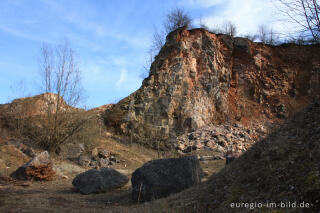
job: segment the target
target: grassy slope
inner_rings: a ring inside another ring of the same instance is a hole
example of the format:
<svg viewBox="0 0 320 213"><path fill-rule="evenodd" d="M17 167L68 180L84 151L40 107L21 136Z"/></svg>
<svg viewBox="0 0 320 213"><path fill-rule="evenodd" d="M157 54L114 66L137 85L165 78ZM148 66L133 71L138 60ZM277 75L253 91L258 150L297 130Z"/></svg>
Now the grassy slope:
<svg viewBox="0 0 320 213"><path fill-rule="evenodd" d="M157 201L153 205L153 210L161 212L241 212L246 212L250 209L243 208L233 209L229 206L233 202L259 202L263 203L270 202L293 201L314 203L313 209L294 209L290 208L277 210L265 207L254 209L254 212L320 212L320 206L320 109L319 104L314 104L296 115L278 130L269 135L266 139L260 141L238 159L210 178L209 181L197 187L191 188L179 194Z"/></svg>

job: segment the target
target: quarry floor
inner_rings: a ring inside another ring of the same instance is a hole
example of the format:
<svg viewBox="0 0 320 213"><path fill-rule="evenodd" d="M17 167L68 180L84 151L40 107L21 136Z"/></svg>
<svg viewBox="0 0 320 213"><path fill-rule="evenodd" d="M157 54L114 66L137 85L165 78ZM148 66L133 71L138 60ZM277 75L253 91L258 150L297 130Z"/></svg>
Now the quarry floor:
<svg viewBox="0 0 320 213"><path fill-rule="evenodd" d="M131 182L119 189L110 192L95 194L83 195L75 191L72 185L72 180L76 175L89 169L90 168L83 168L71 162L60 160L55 158L53 163L63 168L62 172L67 178L58 177L54 180L45 182L33 181L20 181L9 178L8 175L11 171L6 174L3 171L0 177L0 213L27 212L27 213L58 212L139 212L142 207L144 212L152 212L152 205L147 203L143 204L134 203L131 199ZM156 151L143 148L139 146L131 146L114 143L116 141L106 139L99 143L101 147L104 146L117 155L118 158L122 160L121 163L111 166L130 178L133 171L141 166L146 162L150 160L159 158L158 153ZM225 160L200 161L201 166L205 173L204 182L211 175L220 171L225 165ZM12 160L13 167L16 168L22 162L18 162L16 166ZM169 157L173 157L168 155L162 154L160 158ZM203 156L209 153L191 153L198 154Z"/></svg>
<svg viewBox="0 0 320 213"><path fill-rule="evenodd" d="M35 212L99 212L132 212L133 209L140 208L141 204L134 203L131 199L131 184L130 182L125 186L120 189L110 192L95 194L83 195L75 191L72 185L72 176L68 179L59 179L47 182L27 181L14 181L10 179L2 179L0 183L0 212ZM207 176L220 171L224 166L224 160L214 160L212 161L201 162L201 165ZM130 172L128 169L126 173ZM126 172L123 169L122 172Z"/></svg>

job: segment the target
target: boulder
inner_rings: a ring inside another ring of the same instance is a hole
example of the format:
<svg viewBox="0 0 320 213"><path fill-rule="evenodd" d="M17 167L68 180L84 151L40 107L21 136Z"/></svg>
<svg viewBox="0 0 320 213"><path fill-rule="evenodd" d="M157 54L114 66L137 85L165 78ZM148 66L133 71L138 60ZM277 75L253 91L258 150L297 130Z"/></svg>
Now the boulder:
<svg viewBox="0 0 320 213"><path fill-rule="evenodd" d="M17 169L16 171L11 174L12 177L21 180L52 180L55 176L55 172L53 169L51 160L48 152L46 151L45 151L41 153L35 156L35 157L25 164Z"/></svg>
<svg viewBox="0 0 320 213"><path fill-rule="evenodd" d="M95 148L91 150L91 156L94 158L98 157L98 148Z"/></svg>
<svg viewBox="0 0 320 213"><path fill-rule="evenodd" d="M112 156L109 157L109 161L116 163L118 163L119 162L116 157L112 155Z"/></svg>
<svg viewBox="0 0 320 213"><path fill-rule="evenodd" d="M97 161L98 165L101 167L109 167L107 166L111 165L109 160L105 158L99 158Z"/></svg>
<svg viewBox="0 0 320 213"><path fill-rule="evenodd" d="M88 167L89 166L91 162L91 158L89 156L85 155L81 155L79 158L79 160L78 164L81 166Z"/></svg>
<svg viewBox="0 0 320 213"><path fill-rule="evenodd" d="M99 150L98 155L99 158L108 158L109 154L106 150L101 150L103 149Z"/></svg>
<svg viewBox="0 0 320 213"><path fill-rule="evenodd" d="M103 168L99 169L92 169L80 174L75 177L72 183L74 187L78 190L83 194L98 193L109 191L123 186L129 181L128 177L111 168Z"/></svg>
<svg viewBox="0 0 320 213"><path fill-rule="evenodd" d="M179 192L191 186L201 182L201 178L203 177L203 172L201 168L197 156L187 156L189 157L175 158L161 159L155 160L148 162L141 167L136 170L132 175L132 199L137 202L148 201L159 198L168 196L168 195Z"/></svg>
<svg viewBox="0 0 320 213"><path fill-rule="evenodd" d="M79 161L79 157L81 156L85 149L84 144L78 143L67 143L69 144L65 144L62 148L61 154L63 158L71 160L76 162Z"/></svg>

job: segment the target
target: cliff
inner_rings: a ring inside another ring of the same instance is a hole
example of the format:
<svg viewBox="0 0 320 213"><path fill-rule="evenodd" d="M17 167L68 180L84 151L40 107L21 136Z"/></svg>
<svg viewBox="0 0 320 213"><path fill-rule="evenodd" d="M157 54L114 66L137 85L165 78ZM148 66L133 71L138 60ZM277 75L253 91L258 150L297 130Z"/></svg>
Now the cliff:
<svg viewBox="0 0 320 213"><path fill-rule="evenodd" d="M291 44L276 46L272 46L260 43L255 43L245 38L234 38L224 35L217 35L202 29L187 30L182 28L171 33L167 36L166 43L156 57L150 69L149 77L144 79L141 88L105 111L104 120L107 127L112 129L119 134L131 136L136 140L143 141L151 145L155 141L161 140L167 141L185 133L207 126L226 123L240 123L245 126L265 125L267 123L277 123L289 117L295 112L305 106L319 93L320 50L319 45L302 46Z"/></svg>

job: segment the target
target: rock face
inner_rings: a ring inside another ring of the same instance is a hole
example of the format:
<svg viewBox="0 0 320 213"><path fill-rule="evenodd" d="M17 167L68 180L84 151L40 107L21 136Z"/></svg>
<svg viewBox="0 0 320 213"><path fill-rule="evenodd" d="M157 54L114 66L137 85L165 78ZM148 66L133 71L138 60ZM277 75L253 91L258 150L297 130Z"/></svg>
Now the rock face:
<svg viewBox="0 0 320 213"><path fill-rule="evenodd" d="M197 212L250 212L247 208L243 207L231 209L230 206L225 204L230 200L241 200L241 202L265 202L266 199L272 199L272 202L279 203L284 200L293 201L297 201L297 205L309 203L309 207L298 210L298 206L293 212L319 212L320 208L320 118L320 99L318 99L318 103L314 103L303 110L290 119L281 127L254 145L238 159L229 164L227 168L222 170L217 174L212 175L207 182L203 184L201 188L195 188L182 193L177 196L171 197L165 200L172 208L167 212L195 212L194 208L200 211ZM293 209L287 208L276 208L281 212L289 212ZM261 210L255 209L256 212L264 212Z"/></svg>
<svg viewBox="0 0 320 213"><path fill-rule="evenodd" d="M272 46L259 43L255 43L243 38L234 38L224 35L216 35L202 29L187 30L182 28L171 33L167 36L166 43L157 56L152 64L148 78L144 79L142 87L129 96L123 99L117 104L110 106L106 111L104 116L105 124L119 134L131 136L135 140L144 141L150 145L157 143L155 139L164 141L205 126L228 122L232 123L236 121L248 126L258 121L276 120L286 118L308 103L313 95L319 93L319 87L315 86L319 83L319 78L316 74L320 68L319 45L307 46L292 45Z"/></svg>
<svg viewBox="0 0 320 213"><path fill-rule="evenodd" d="M195 184L200 183L203 176L203 172L201 168L197 157L192 156L190 157L176 158L162 159L150 161L139 168L132 174L132 199L137 202L148 201L159 198L168 196L170 194L179 192Z"/></svg>
<svg viewBox="0 0 320 213"><path fill-rule="evenodd" d="M22 166L17 169L16 171L11 174L11 176L17 179L24 180L33 180L31 179L38 180L51 180L55 177L55 172L52 167L52 163L48 152L46 151L45 151L37 155L31 160Z"/></svg>
<svg viewBox="0 0 320 213"><path fill-rule="evenodd" d="M83 194L86 194L104 192L109 191L123 186L129 181L128 177L111 168L101 168L100 170L94 169L92 169L80 174L74 178L73 183L72 181L73 186Z"/></svg>

